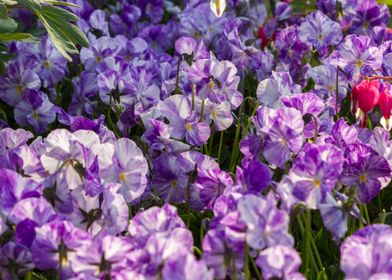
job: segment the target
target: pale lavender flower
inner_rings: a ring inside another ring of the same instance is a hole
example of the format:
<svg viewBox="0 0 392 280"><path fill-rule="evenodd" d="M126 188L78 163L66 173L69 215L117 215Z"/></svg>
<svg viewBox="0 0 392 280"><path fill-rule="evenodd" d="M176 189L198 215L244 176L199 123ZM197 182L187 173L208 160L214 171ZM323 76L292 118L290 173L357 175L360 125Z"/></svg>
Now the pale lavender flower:
<svg viewBox="0 0 392 280"><path fill-rule="evenodd" d="M264 279L272 279L276 277L280 279L287 280L291 280L293 279L298 280L302 279L305 280L305 278L302 274L298 272L299 268L301 265L301 258L296 250L287 246L277 245L268 248L262 251L255 263L261 268Z"/></svg>
<svg viewBox="0 0 392 280"><path fill-rule="evenodd" d="M265 198L250 194L246 195L238 201L238 209L241 218L245 223L247 227L246 234L246 240L250 247L257 249L264 249L264 248L276 245L282 245L291 246L295 243L293 237L288 233L289 223L289 216L287 212L278 208L277 208L275 200L272 193L271 193Z"/></svg>
<svg viewBox="0 0 392 280"><path fill-rule="evenodd" d="M299 29L299 38L304 42L309 42L317 49L331 45L336 45L342 40L343 36L342 31L339 24L332 20L321 11L317 10L307 15L304 21L301 25Z"/></svg>
<svg viewBox="0 0 392 280"><path fill-rule="evenodd" d="M392 265L391 261L392 255L392 231L390 226L381 224L374 224L359 230L345 240L340 248L341 254L340 266L346 277L346 279L356 279L360 280L373 279L390 279L392 276Z"/></svg>

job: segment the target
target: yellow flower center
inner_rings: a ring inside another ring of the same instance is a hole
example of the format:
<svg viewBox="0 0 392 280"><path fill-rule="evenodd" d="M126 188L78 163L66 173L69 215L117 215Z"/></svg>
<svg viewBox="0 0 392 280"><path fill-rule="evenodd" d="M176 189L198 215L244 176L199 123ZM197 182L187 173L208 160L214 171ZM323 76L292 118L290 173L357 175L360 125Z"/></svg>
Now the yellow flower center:
<svg viewBox="0 0 392 280"><path fill-rule="evenodd" d="M34 111L32 114L33 119L37 120L39 116L39 114L38 113Z"/></svg>
<svg viewBox="0 0 392 280"><path fill-rule="evenodd" d="M319 179L315 179L313 183L314 187L317 188L320 186L320 180Z"/></svg>
<svg viewBox="0 0 392 280"><path fill-rule="evenodd" d="M125 182L126 178L126 174L124 172L120 172L119 177L120 181Z"/></svg>
<svg viewBox="0 0 392 280"><path fill-rule="evenodd" d="M217 113L214 109L211 114L214 119L217 118Z"/></svg>
<svg viewBox="0 0 392 280"><path fill-rule="evenodd" d="M321 34L320 35L319 33L318 38L320 41L323 39L323 35Z"/></svg>
<svg viewBox="0 0 392 280"><path fill-rule="evenodd" d="M361 174L359 177L359 179L361 183L365 183L367 179L365 174Z"/></svg>
<svg viewBox="0 0 392 280"><path fill-rule="evenodd" d="M177 187L177 180L173 180L171 183L171 187L174 189L178 188Z"/></svg>
<svg viewBox="0 0 392 280"><path fill-rule="evenodd" d="M49 69L51 66L50 62L47 60L46 59L43 63L44 68Z"/></svg>
<svg viewBox="0 0 392 280"><path fill-rule="evenodd" d="M329 91L334 91L334 85L330 84L332 85L329 85Z"/></svg>
<svg viewBox="0 0 392 280"><path fill-rule="evenodd" d="M20 94L23 92L23 86L20 84L19 83L16 87L16 91L19 95Z"/></svg>
<svg viewBox="0 0 392 280"><path fill-rule="evenodd" d="M363 66L363 62L359 60L359 62L358 60L356 64L357 66L358 67L362 67Z"/></svg>
<svg viewBox="0 0 392 280"><path fill-rule="evenodd" d="M191 124L189 123L187 123L185 127L187 131L190 131L192 128Z"/></svg>
<svg viewBox="0 0 392 280"><path fill-rule="evenodd" d="M209 87L211 89L213 89L215 86L215 84L213 80L211 79L210 78Z"/></svg>

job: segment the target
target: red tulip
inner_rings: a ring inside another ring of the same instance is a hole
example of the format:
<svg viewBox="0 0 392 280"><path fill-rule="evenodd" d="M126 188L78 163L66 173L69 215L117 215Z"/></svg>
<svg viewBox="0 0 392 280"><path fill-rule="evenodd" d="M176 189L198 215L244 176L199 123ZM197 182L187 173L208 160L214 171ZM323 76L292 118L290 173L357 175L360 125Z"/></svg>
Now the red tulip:
<svg viewBox="0 0 392 280"><path fill-rule="evenodd" d="M380 94L378 102L378 105L382 112L385 119L390 119L392 108L392 96L388 89L385 86L384 88Z"/></svg>
<svg viewBox="0 0 392 280"><path fill-rule="evenodd" d="M261 48L264 49L268 44L270 40L267 37L265 33L264 27L262 26L261 26L258 31L258 36L261 40L262 41L261 44Z"/></svg>
<svg viewBox="0 0 392 280"><path fill-rule="evenodd" d="M356 110L359 107L363 113L367 113L373 109L378 102L380 94L379 89L379 81L377 80L372 81L364 80L353 88L351 97L353 104L352 108Z"/></svg>

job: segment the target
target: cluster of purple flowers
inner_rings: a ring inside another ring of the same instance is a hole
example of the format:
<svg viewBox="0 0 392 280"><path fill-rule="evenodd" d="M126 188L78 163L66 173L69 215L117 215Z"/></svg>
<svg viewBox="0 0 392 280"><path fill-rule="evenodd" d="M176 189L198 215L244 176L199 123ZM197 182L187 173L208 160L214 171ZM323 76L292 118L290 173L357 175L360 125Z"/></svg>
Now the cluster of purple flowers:
<svg viewBox="0 0 392 280"><path fill-rule="evenodd" d="M16 279L38 273L53 279L179 279L194 280L231 279L302 279L314 277L338 279L327 267L335 265L349 279L392 279L392 229L385 222L383 193L389 194L392 171L392 145L389 122L392 106L391 87L388 81L392 72L392 32L387 26L390 16L388 7L373 0L315 0L316 9L299 15L289 1L275 1L275 5L243 0L198 0L180 1L148 0L95 1L67 0L80 8L69 7L79 18L78 25L90 40L90 47L82 48L72 63L67 63L48 38L44 38L37 44L22 42L7 44L12 57L0 79L0 279ZM320 256L316 240L323 234L325 243L330 241L340 246L340 257L331 264ZM368 97L357 100L354 93L356 85L374 78L380 81L372 83L374 94L384 93L375 103ZM19 13L27 27L34 22L32 15ZM355 118L365 120L360 126Z"/></svg>

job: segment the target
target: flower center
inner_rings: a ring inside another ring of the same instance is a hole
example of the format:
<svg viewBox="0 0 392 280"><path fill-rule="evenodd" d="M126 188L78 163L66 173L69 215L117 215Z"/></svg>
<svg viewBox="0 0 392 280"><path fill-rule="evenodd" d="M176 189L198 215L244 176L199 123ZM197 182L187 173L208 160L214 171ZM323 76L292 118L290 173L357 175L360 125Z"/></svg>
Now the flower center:
<svg viewBox="0 0 392 280"><path fill-rule="evenodd" d="M318 38L320 41L323 39L323 35L321 34L320 35L319 33Z"/></svg>
<svg viewBox="0 0 392 280"><path fill-rule="evenodd" d="M190 123L187 123L185 126L186 130L189 131L193 128L192 127Z"/></svg>
<svg viewBox="0 0 392 280"><path fill-rule="evenodd" d="M214 109L211 114L214 119L217 118L217 113Z"/></svg>
<svg viewBox="0 0 392 280"><path fill-rule="evenodd" d="M47 60L46 59L43 63L44 68L49 69L51 66L50 62Z"/></svg>
<svg viewBox="0 0 392 280"><path fill-rule="evenodd" d="M313 184L315 188L319 188L320 184L320 180L319 179L315 179L313 183Z"/></svg>
<svg viewBox="0 0 392 280"><path fill-rule="evenodd" d="M213 80L211 79L210 78L209 84L209 88L212 89L215 87L215 84Z"/></svg>
<svg viewBox="0 0 392 280"><path fill-rule="evenodd" d="M361 174L359 177L359 179L361 183L365 183L367 179L365 174Z"/></svg>
<svg viewBox="0 0 392 280"><path fill-rule="evenodd" d="M334 85L330 84L332 85L329 85L329 91L332 91L330 92L334 91Z"/></svg>
<svg viewBox="0 0 392 280"><path fill-rule="evenodd" d="M16 87L16 91L19 95L20 94L23 92L23 86L20 84L19 83Z"/></svg>
<svg viewBox="0 0 392 280"><path fill-rule="evenodd" d="M363 66L363 62L359 60L359 62L358 60L356 64L357 66L358 67L362 67Z"/></svg>
<svg viewBox="0 0 392 280"><path fill-rule="evenodd" d="M119 177L120 181L125 182L126 178L126 174L124 172L120 172Z"/></svg>
<svg viewBox="0 0 392 280"><path fill-rule="evenodd" d="M33 119L37 120L39 116L39 115L35 110L32 114Z"/></svg>
<svg viewBox="0 0 392 280"><path fill-rule="evenodd" d="M171 187L174 189L178 188L177 187L177 180L173 180L171 183Z"/></svg>

